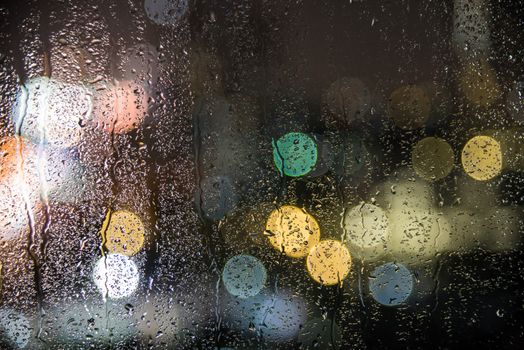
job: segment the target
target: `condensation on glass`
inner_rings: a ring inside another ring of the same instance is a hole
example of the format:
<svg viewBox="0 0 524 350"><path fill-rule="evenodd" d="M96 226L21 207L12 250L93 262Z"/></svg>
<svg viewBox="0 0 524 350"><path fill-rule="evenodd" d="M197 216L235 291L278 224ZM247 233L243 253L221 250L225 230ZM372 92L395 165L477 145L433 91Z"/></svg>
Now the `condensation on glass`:
<svg viewBox="0 0 524 350"><path fill-rule="evenodd" d="M300 349L397 348L520 348L524 343L523 275L524 193L524 2L511 0L295 1L255 0L208 1L204 0L54 0L46 1L5 1L0 7L0 349Z"/></svg>

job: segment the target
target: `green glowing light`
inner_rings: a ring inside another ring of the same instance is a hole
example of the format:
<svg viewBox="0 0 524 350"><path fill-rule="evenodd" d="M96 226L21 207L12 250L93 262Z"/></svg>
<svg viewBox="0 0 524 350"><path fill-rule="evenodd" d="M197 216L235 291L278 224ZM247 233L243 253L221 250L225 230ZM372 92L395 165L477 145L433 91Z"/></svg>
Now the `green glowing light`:
<svg viewBox="0 0 524 350"><path fill-rule="evenodd" d="M284 174L291 177L299 177L307 174L312 171L316 164L317 160L317 146L314 140L309 136L303 133L297 132L293 132L284 135L277 140L272 142L273 146L273 156L275 164L281 175L282 176Z"/></svg>

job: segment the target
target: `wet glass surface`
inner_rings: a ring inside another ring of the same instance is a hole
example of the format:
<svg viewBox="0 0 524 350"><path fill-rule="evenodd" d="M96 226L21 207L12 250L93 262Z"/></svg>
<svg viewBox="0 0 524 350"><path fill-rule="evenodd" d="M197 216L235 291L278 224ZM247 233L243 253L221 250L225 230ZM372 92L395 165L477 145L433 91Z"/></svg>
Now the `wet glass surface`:
<svg viewBox="0 0 524 350"><path fill-rule="evenodd" d="M0 349L212 349L521 348L524 343L524 2L505 0L301 1L109 0L6 1L0 5L0 264Z"/></svg>

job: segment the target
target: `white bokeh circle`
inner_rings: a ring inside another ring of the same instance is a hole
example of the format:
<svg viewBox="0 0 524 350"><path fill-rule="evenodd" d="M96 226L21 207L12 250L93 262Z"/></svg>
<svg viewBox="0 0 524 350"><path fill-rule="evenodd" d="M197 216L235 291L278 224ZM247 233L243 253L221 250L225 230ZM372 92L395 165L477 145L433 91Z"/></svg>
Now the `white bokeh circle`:
<svg viewBox="0 0 524 350"><path fill-rule="evenodd" d="M96 285L104 297L108 297L112 299L118 299L128 297L134 293L138 286L139 280L139 275L137 265L128 257L121 254L109 254L97 260L93 273L93 279Z"/></svg>

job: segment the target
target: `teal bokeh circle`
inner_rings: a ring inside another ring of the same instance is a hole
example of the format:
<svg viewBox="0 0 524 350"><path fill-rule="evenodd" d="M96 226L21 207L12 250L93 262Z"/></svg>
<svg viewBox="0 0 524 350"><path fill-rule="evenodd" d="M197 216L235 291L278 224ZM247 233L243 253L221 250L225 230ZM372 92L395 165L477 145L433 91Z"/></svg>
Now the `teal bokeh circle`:
<svg viewBox="0 0 524 350"><path fill-rule="evenodd" d="M265 285L267 277L267 273L263 264L255 257L248 255L237 255L228 260L224 267L222 278L224 285L229 293L234 296L245 299L257 295L262 290Z"/></svg>
<svg viewBox="0 0 524 350"><path fill-rule="evenodd" d="M286 175L292 177L299 177L307 174L313 170L317 162L318 152L316 143L311 137L306 134L298 132L293 132L285 134L276 141L273 141L273 156L276 167L281 175Z"/></svg>

